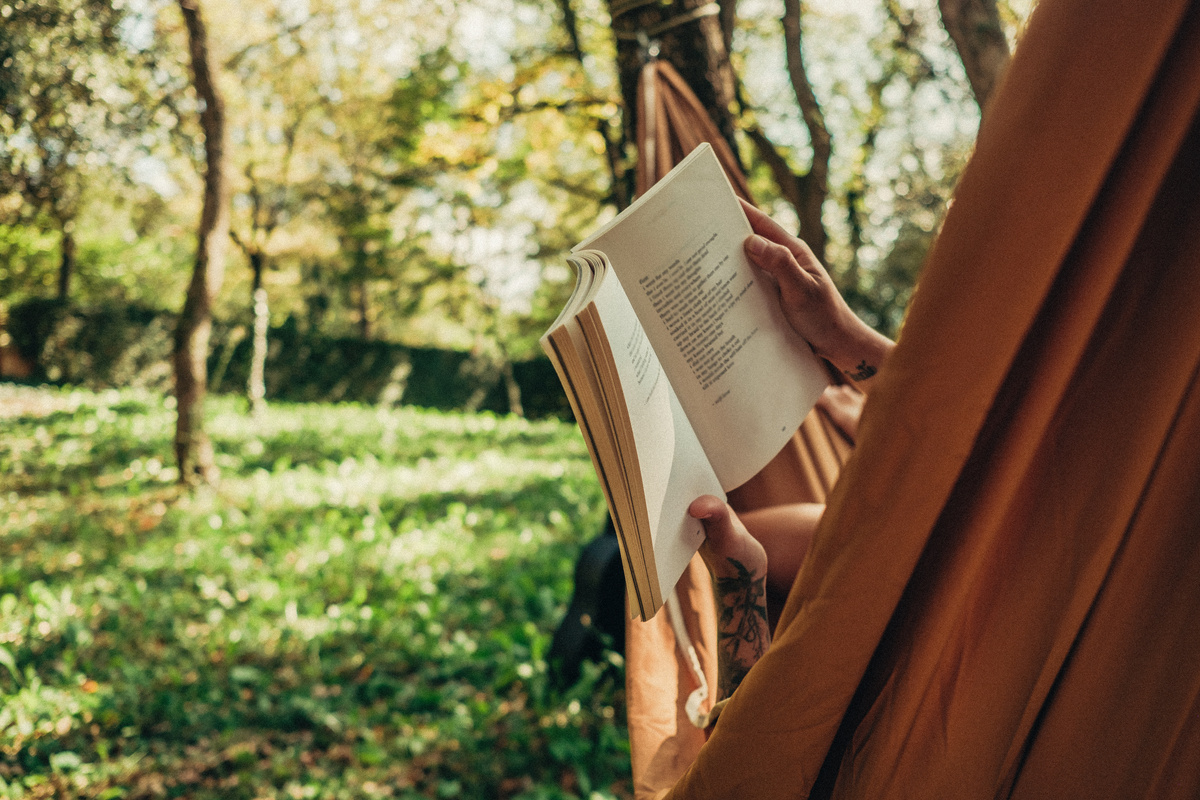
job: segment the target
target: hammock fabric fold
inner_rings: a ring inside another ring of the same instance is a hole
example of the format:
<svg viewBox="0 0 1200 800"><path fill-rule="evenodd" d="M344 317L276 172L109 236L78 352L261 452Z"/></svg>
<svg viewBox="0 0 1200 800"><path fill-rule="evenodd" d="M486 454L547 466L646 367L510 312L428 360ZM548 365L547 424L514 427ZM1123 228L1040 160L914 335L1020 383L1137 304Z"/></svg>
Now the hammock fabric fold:
<svg viewBox="0 0 1200 800"><path fill-rule="evenodd" d="M679 798L1165 798L1200 796L1200 337L1200 1L1162 0L1147 6L1107 0L1041 0L982 126L977 145L914 297L900 341L881 373L863 415L856 452L846 465L776 629L774 644L737 690L712 733L680 778L637 782L640 795Z"/></svg>

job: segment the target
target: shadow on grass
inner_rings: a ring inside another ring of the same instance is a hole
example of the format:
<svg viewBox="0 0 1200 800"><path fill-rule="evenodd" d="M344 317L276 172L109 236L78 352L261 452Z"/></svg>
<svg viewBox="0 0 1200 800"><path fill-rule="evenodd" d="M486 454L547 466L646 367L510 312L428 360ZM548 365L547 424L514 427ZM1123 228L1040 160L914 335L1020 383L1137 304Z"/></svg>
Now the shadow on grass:
<svg viewBox="0 0 1200 800"><path fill-rule="evenodd" d="M27 772L52 771L57 758L67 751L87 760L145 753L157 754L167 782L187 783L179 764L201 762L228 774L257 774L264 754L290 748L342 778L405 763L405 779L420 796L432 796L448 781L462 781L468 796L507 797L529 781L554 785L584 779L589 786L621 786L629 771L621 726L621 669L594 669L574 689L559 693L550 683L543 657L567 594L575 546L558 541L544 546L535 558L513 555L488 559L468 572L438 575L424 585L415 577L358 572L355 579L368 585L360 603L327 604L321 584L309 587L308 597L274 603L251 597L214 620L214 604L200 602L186 573L153 569L110 589L107 597L75 595L71 601L100 607L80 620L54 624L51 633L13 653L24 671L73 688L97 682L85 723L17 749L14 765ZM253 757L226 759L229 743L252 743ZM59 587L34 590L33 603L49 603ZM21 688L4 675L0 687L7 693Z"/></svg>
<svg viewBox="0 0 1200 800"><path fill-rule="evenodd" d="M328 409L329 425L270 434L248 449L247 436L217 439L232 489L188 497L149 474L147 462L162 458L170 438L160 425L92 424L95 407L20 424L0 455L28 473L3 479L8 501L0 526L0 780L28 786L60 786L71 796L223 798L369 796L381 785L400 797L548 797L631 796L620 657L587 669L579 683L564 692L553 688L546 659L551 637L569 599L574 558L603 522L599 490L584 470L548 478L545 462L582 458L576 442L554 426L533 429L476 418L437 418L410 432L365 429L362 411ZM488 469L514 469L514 475L482 475L486 489L403 487L372 479L368 456L387 469L418 457L475 462L490 450L503 452ZM296 459L329 464L354 459L357 465L344 479L364 492L355 502L314 494L297 503L286 494ZM271 474L265 488L236 478L260 469Z"/></svg>

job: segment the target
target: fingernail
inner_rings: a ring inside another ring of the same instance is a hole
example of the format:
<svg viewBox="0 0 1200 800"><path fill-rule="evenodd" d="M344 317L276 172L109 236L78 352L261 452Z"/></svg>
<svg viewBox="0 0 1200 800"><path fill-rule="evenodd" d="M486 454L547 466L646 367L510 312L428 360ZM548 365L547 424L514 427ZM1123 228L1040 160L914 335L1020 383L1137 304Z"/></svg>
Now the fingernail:
<svg viewBox="0 0 1200 800"><path fill-rule="evenodd" d="M759 256L766 250L767 242L764 238L754 233L746 239L745 247L749 254L755 256Z"/></svg>

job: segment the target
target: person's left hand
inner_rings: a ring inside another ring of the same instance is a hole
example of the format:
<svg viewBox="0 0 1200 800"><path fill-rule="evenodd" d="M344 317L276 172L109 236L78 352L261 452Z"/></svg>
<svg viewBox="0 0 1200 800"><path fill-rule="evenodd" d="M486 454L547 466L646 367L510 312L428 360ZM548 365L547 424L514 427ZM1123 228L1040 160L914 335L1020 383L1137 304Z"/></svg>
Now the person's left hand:
<svg viewBox="0 0 1200 800"><path fill-rule="evenodd" d="M705 495L692 502L687 513L702 522L707 537L699 551L713 578L717 614L718 642L718 698L730 697L755 662L766 652L770 642L770 630L767 612L766 590L767 556L763 546L751 536L729 506L716 497Z"/></svg>

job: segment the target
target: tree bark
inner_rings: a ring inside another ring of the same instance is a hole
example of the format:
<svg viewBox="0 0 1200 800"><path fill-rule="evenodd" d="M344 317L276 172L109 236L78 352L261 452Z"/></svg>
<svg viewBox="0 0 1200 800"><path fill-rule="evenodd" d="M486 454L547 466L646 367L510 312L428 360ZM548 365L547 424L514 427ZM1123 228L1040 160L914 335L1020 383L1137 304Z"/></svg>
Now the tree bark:
<svg viewBox="0 0 1200 800"><path fill-rule="evenodd" d="M247 387L247 392L252 416L259 417L265 409L265 364L267 353L269 318L268 295L262 284L262 278L265 267L265 257L262 251L251 251L249 258L253 274L252 292L253 326L251 364Z"/></svg>
<svg viewBox="0 0 1200 800"><path fill-rule="evenodd" d="M807 74L802 47L801 0L784 0L784 14L781 20L784 32L788 75L809 135L812 152L812 161L808 173L798 177L798 201L795 205L800 224L799 234L806 242L819 260L824 261L827 238L822 216L824 203L829 194L829 166L831 155L831 138L819 103Z"/></svg>
<svg viewBox="0 0 1200 800"><path fill-rule="evenodd" d="M501 368L501 374L505 385L509 407L509 413L524 418L524 412L520 387L515 377L512 361L505 352L503 356L503 362Z"/></svg>
<svg viewBox="0 0 1200 800"><path fill-rule="evenodd" d="M1008 64L1010 52L1000 20L995 0L938 0L942 23L953 41L963 63L971 89L982 112Z"/></svg>
<svg viewBox="0 0 1200 800"><path fill-rule="evenodd" d="M357 310L360 336L363 341L370 340L372 333L370 306L369 284L366 278L362 278L357 283Z"/></svg>
<svg viewBox="0 0 1200 800"><path fill-rule="evenodd" d="M73 235L74 223L70 219L61 224L60 253L60 262L57 285L57 296L60 301L68 301L71 281L74 275L76 263L76 242Z"/></svg>
<svg viewBox="0 0 1200 800"><path fill-rule="evenodd" d="M637 81L645 56L645 48L638 41L638 33L645 33L646 43L656 44L657 56L670 62L685 80L707 111L736 156L738 149L734 134L737 126L732 110L735 100L735 78L726 47L720 17L706 13L711 4L705 0L672 0L668 3L638 4L637 0L609 0L609 8L617 44L617 63L624 104L624 126L627 141L636 141Z"/></svg>
<svg viewBox="0 0 1200 800"><path fill-rule="evenodd" d="M202 103L200 121L205 137L204 194L193 273L175 334L173 355L177 417L174 445L180 481L186 483L216 481L217 472L211 444L204 430L203 415L207 375L206 363L212 324L212 304L223 279L229 224L225 171L225 115L223 99L217 86L210 56L208 35L198 0L178 0L187 30L194 88Z"/></svg>

